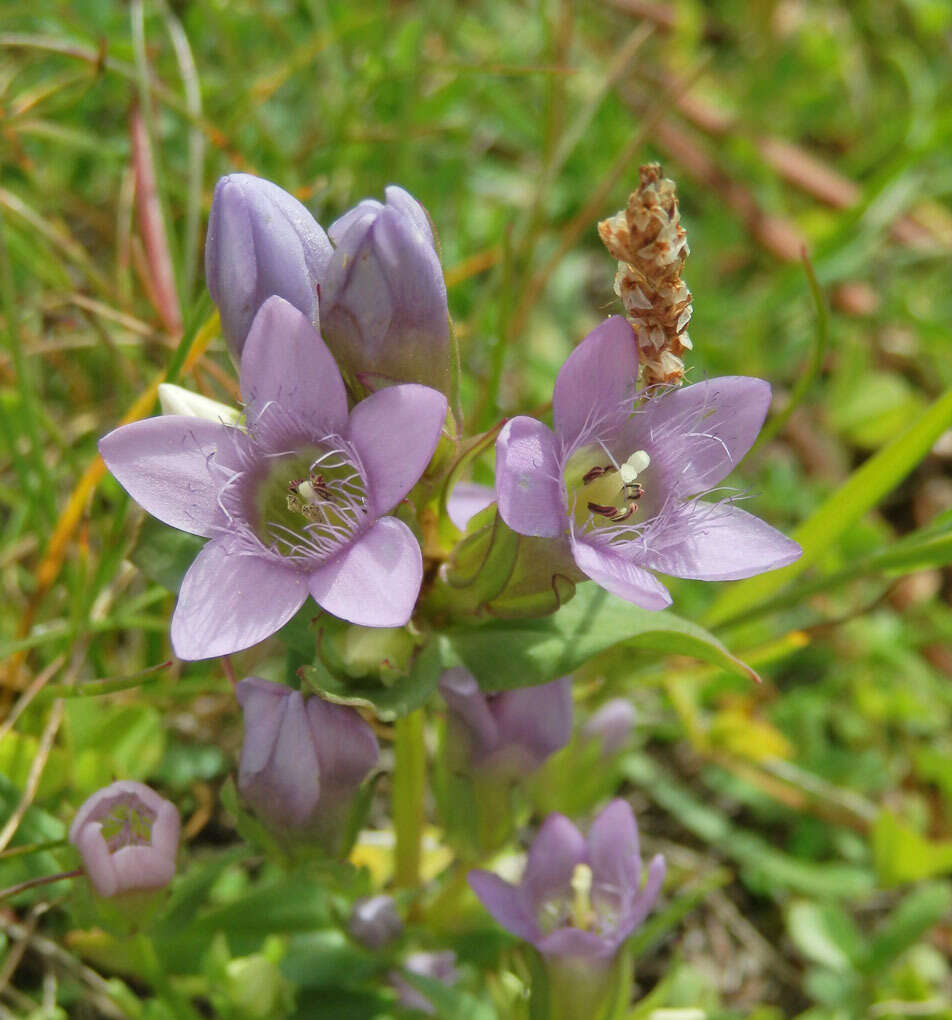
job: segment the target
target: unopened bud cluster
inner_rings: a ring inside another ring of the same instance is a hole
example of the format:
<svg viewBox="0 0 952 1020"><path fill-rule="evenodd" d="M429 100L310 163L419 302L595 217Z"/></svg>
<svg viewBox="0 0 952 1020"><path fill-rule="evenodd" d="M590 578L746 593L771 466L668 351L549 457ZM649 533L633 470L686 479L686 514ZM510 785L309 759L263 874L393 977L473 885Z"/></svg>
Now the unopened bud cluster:
<svg viewBox="0 0 952 1020"><path fill-rule="evenodd" d="M662 176L661 165L654 163L640 167L640 185L629 197L626 209L598 224L600 238L612 256L619 260L614 288L636 333L642 384L648 386L659 383L680 384L684 374L683 352L693 347L686 331L692 313L691 294L681 277L684 262L689 252L685 228L681 224L675 182Z"/></svg>

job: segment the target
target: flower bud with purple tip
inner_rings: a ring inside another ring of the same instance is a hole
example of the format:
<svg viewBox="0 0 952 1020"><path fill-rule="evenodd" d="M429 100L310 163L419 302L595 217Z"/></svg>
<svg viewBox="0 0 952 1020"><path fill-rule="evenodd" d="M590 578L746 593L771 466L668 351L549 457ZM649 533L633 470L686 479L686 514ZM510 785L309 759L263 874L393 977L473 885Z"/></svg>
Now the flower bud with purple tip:
<svg viewBox="0 0 952 1020"><path fill-rule="evenodd" d="M461 667L445 671L438 686L448 708L435 785L436 798L447 838L461 856L476 861L499 849L509 839L526 806L526 777L567 744L571 736L573 711L570 678L565 677L548 684L487 694L482 691L474 676Z"/></svg>
<svg viewBox="0 0 952 1020"><path fill-rule="evenodd" d="M602 753L607 758L624 748L630 739L636 716L634 708L628 700L623 698L614 698L606 702L589 717L582 728L583 739L597 741L600 745Z"/></svg>
<svg viewBox="0 0 952 1020"><path fill-rule="evenodd" d="M571 678L564 677L547 684L488 694L482 692L476 679L464 668L452 668L443 674L439 686L448 708L448 725L458 766L463 770L488 773L501 773L512 777L529 774L552 754L566 745L571 735L572 715Z"/></svg>
<svg viewBox="0 0 952 1020"><path fill-rule="evenodd" d="M176 807L147 786L136 781L118 781L98 791L86 800L77 813L70 829L69 840L80 853L87 876L99 896L109 898L137 892L157 890L167 885L173 877L180 830L180 817Z"/></svg>
<svg viewBox="0 0 952 1020"><path fill-rule="evenodd" d="M250 676L239 683L235 692L244 715L245 729L238 779L239 791L270 828L293 841L313 841L331 854L343 853L358 789L377 763L378 745L372 729L353 708L336 705L313 696L308 698L284 685Z"/></svg>
<svg viewBox="0 0 952 1020"><path fill-rule="evenodd" d="M323 280L331 254L330 243L324 231L299 201L272 182L247 174L239 173L222 177L216 185L210 214L205 251L205 264L208 289L220 312L222 329L232 355L238 362L253 320L260 306L273 294L284 298L315 324L317 320L318 284Z"/></svg>
<svg viewBox="0 0 952 1020"><path fill-rule="evenodd" d="M403 932L403 924L398 914L392 897L382 894L357 900L354 904L348 922L348 931L353 938L368 948L376 950L385 946L397 938Z"/></svg>
<svg viewBox="0 0 952 1020"><path fill-rule="evenodd" d="M446 289L433 231L424 208L402 188L390 186L385 189L386 203L366 199L341 217L328 229L335 248L321 285L320 312L322 335L343 368L372 390L395 381L423 383L450 394L452 359Z"/></svg>

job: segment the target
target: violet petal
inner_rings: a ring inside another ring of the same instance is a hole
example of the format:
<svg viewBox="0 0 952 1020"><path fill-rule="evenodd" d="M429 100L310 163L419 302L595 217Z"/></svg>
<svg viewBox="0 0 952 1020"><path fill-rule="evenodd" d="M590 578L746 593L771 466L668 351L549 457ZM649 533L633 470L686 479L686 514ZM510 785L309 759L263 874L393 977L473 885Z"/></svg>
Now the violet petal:
<svg viewBox="0 0 952 1020"><path fill-rule="evenodd" d="M176 655L181 659L194 660L229 654L250 647L271 635L291 619L308 595L304 577L291 568L270 560L237 552L228 537L210 541L194 560L184 578L171 624L171 642Z"/></svg>
<svg viewBox="0 0 952 1020"><path fill-rule="evenodd" d="M572 538L572 552L577 566L591 579L611 593L642 608L653 610L662 610L671 604L671 598L666 588L650 573L632 562L614 547L607 544L597 544L587 539Z"/></svg>
<svg viewBox="0 0 952 1020"><path fill-rule="evenodd" d="M351 413L347 428L347 436L355 446L366 474L373 511L379 517L399 503L423 474L436 449L447 411L447 401L443 394L429 387L415 384L403 384L381 390L357 404Z"/></svg>
<svg viewBox="0 0 952 1020"><path fill-rule="evenodd" d="M667 392L647 401L629 423L631 449L646 448L659 463L663 460L671 464L668 480L673 495L685 498L704 492L719 484L745 456L759 433L770 405L771 391L767 381L750 377L725 376Z"/></svg>
<svg viewBox="0 0 952 1020"><path fill-rule="evenodd" d="M228 472L215 463L217 446L227 432L226 427L214 422L180 415L164 415L121 426L99 440L99 449L108 468L132 498L153 516L174 528L207 538L223 515L218 504L218 494Z"/></svg>
<svg viewBox="0 0 952 1020"><path fill-rule="evenodd" d="M522 882L529 904L536 910L549 898L570 889L570 882L576 865L585 861L586 847L584 838L568 818L558 813L549 814L543 823L530 849Z"/></svg>
<svg viewBox="0 0 952 1020"><path fill-rule="evenodd" d="M510 528L522 534L541 537L557 537L566 527L561 474L555 436L546 426L532 418L520 416L508 422L498 437L496 445L496 491L500 516Z"/></svg>
<svg viewBox="0 0 952 1020"><path fill-rule="evenodd" d="M672 576L710 581L732 580L745 578L788 565L800 557L802 551L799 545L757 517L728 503L714 504L695 501L684 505L677 511L677 523L671 529L678 539L667 544L649 545L643 556L644 563L653 569Z"/></svg>
<svg viewBox="0 0 952 1020"><path fill-rule="evenodd" d="M316 602L328 612L350 622L372 627L397 627L405 625L409 620L416 602L422 580L422 555L419 544L407 525L393 517L384 517L328 563L322 565L312 572L308 581L310 591Z"/></svg>
<svg viewBox="0 0 952 1020"><path fill-rule="evenodd" d="M595 328L568 357L558 374L553 393L553 419L555 431L565 446L572 446L580 436L597 434L599 424L616 422L626 402L633 403L637 371L637 350L635 336L631 327L622 316L613 316Z"/></svg>
<svg viewBox="0 0 952 1020"><path fill-rule="evenodd" d="M522 890L489 871L480 869L468 871L467 880L474 893L486 909L501 926L521 939L532 942L540 936L540 931L535 920L526 906Z"/></svg>
<svg viewBox="0 0 952 1020"><path fill-rule="evenodd" d="M270 401L278 402L285 411L329 432L341 433L346 425L348 412L346 391L336 362L308 318L289 302L278 296L272 296L262 304L250 327L241 360L241 391L245 402L248 424L252 428L263 407Z"/></svg>
<svg viewBox="0 0 952 1020"><path fill-rule="evenodd" d="M461 482L456 484L450 493L447 502L447 508L448 514L453 523L461 532L465 532L468 523L474 516L493 503L496 499L495 490L491 487L471 482Z"/></svg>

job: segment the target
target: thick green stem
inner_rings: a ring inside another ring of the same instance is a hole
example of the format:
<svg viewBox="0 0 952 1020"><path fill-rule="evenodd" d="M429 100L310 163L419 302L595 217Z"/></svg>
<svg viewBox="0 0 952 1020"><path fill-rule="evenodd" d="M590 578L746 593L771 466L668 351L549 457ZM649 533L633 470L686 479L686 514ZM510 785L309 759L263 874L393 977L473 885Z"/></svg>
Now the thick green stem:
<svg viewBox="0 0 952 1020"><path fill-rule="evenodd" d="M421 709L397 720L395 726L395 767L392 796L392 814L396 837L395 860L395 877L398 887L413 887L419 884L420 874L422 833L424 822L424 802L426 771L426 759L424 739L424 715Z"/></svg>

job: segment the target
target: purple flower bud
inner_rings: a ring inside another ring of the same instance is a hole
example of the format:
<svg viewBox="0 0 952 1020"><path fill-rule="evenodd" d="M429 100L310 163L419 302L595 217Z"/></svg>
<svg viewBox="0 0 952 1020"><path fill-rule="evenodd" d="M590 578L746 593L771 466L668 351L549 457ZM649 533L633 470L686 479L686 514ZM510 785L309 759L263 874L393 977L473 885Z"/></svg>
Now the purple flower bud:
<svg viewBox="0 0 952 1020"><path fill-rule="evenodd" d="M236 695L244 715L245 729L237 786L247 801L270 827L311 838L333 850L346 825L355 793L378 760L378 744L372 729L354 709L333 704L316 697L307 698L282 684L251 677L237 684Z"/></svg>
<svg viewBox="0 0 952 1020"><path fill-rule="evenodd" d="M389 896L381 894L359 900L354 903L348 924L349 933L356 940L368 948L379 949L396 939L402 933L403 925L395 907L393 899Z"/></svg>
<svg viewBox="0 0 952 1020"><path fill-rule="evenodd" d="M586 840L567 818L557 813L547 817L530 849L522 883L513 886L487 870L470 871L468 878L472 890L500 925L536 947L544 957L565 960L611 961L623 941L643 922L658 900L666 871L663 856L655 855L648 867L644 884L637 826L630 807L624 800L614 800L595 818Z"/></svg>
<svg viewBox="0 0 952 1020"><path fill-rule="evenodd" d="M87 799L77 813L70 829L69 839L81 855L87 875L100 897L112 897L133 891L152 890L166 886L173 876L180 829L180 818L177 808L143 783L132 781L118 781L100 790Z"/></svg>
<svg viewBox="0 0 952 1020"><path fill-rule="evenodd" d="M432 230L426 212L405 190L391 185L386 188L386 204L366 199L335 222L328 231L336 246L321 287L320 314L323 338L344 368L374 388L388 381L419 382L448 393L451 379L451 353L446 288Z"/></svg>
<svg viewBox="0 0 952 1020"><path fill-rule="evenodd" d="M210 215L205 250L206 277L209 291L220 312L223 333L236 360L240 358L252 321L263 302L273 295L283 297L314 323L317 317L317 285L324 277L332 251L327 235L301 203L274 183L248 174L233 174L221 178L215 188Z"/></svg>
<svg viewBox="0 0 952 1020"><path fill-rule="evenodd" d="M628 700L621 698L615 698L608 701L589 717L582 729L583 738L599 741L604 755L609 756L622 749L629 740L636 716L634 709Z"/></svg>
<svg viewBox="0 0 952 1020"><path fill-rule="evenodd" d="M453 951L448 950L436 952L419 951L409 954L403 962L404 971L439 982L448 986L455 984L459 977L456 967L456 957ZM397 991L400 1004L409 1009L416 1009L428 1015L436 1015L437 1011L426 997L409 984L399 971L392 971L389 976L390 983Z"/></svg>
<svg viewBox="0 0 952 1020"><path fill-rule="evenodd" d="M439 687L449 709L448 718L451 735L451 747L460 753L459 767L484 771L497 771L512 775L523 775L536 769L545 759L566 745L571 736L572 714L571 680L567 676L547 684L486 695L481 691L475 678L463 668L452 668L443 674Z"/></svg>

